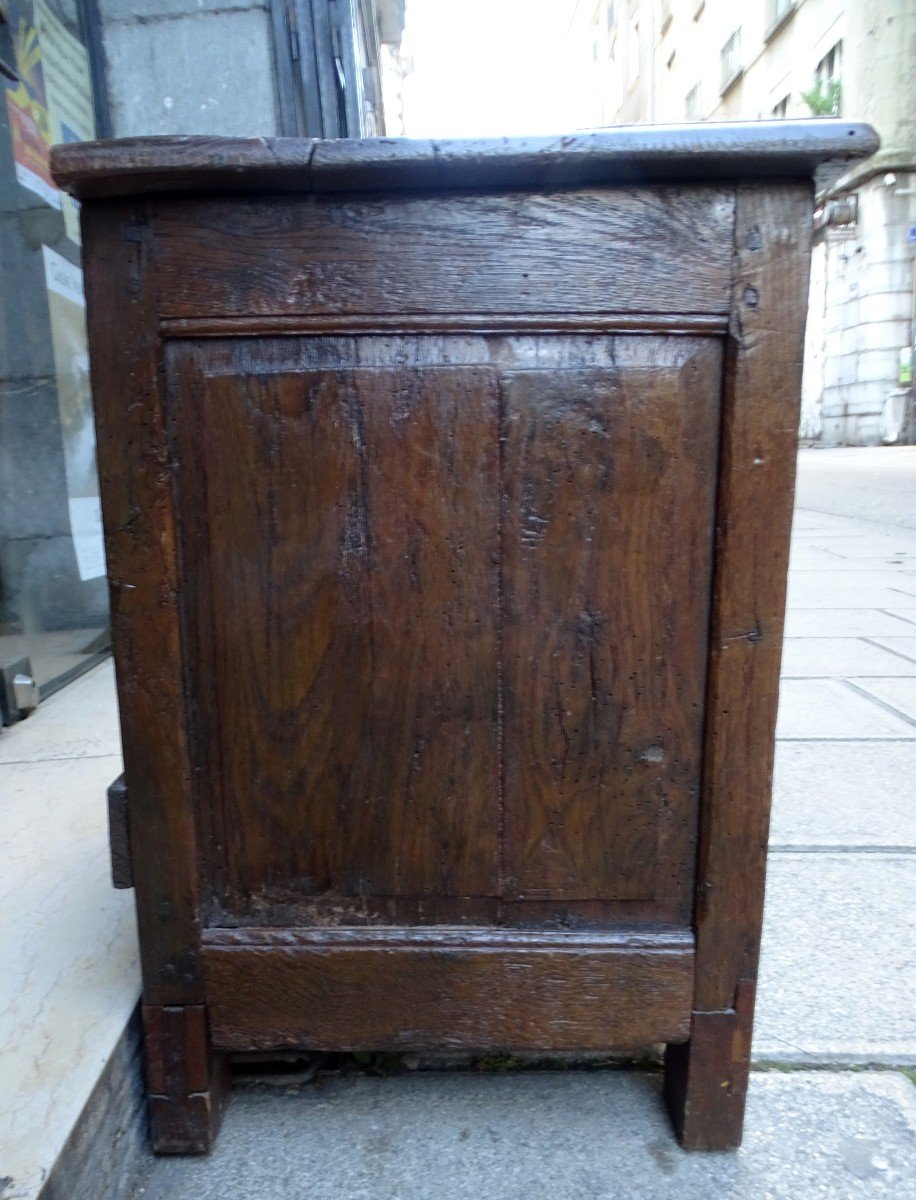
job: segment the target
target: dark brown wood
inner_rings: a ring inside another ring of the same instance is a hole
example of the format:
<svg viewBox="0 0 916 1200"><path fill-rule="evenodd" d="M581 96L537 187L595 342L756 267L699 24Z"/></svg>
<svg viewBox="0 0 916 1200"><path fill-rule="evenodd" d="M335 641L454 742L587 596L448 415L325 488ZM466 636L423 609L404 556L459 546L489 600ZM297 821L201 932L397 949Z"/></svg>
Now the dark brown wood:
<svg viewBox="0 0 916 1200"><path fill-rule="evenodd" d="M615 186L715 180L809 178L823 161L862 158L878 150L878 138L867 124L830 120L629 127L549 137L458 141L373 138L319 142L296 138L258 139L191 137L140 138L53 146L51 168L58 185L81 199L166 192L339 192L393 190L483 188L539 189L597 184Z"/></svg>
<svg viewBox="0 0 916 1200"><path fill-rule="evenodd" d="M205 1153L210 1150L218 1131L229 1088L228 1058L213 1050L205 1006L152 1006L142 1007L152 1145L156 1153L171 1154Z"/></svg>
<svg viewBox="0 0 916 1200"><path fill-rule="evenodd" d="M686 313L661 314L635 312L478 314L466 313L433 314L387 313L365 314L296 314L234 317L162 318L159 328L165 338L266 337L281 335L353 335L414 333L428 335L464 333L477 334L623 333L683 335L713 334L724 335L728 330L728 314Z"/></svg>
<svg viewBox="0 0 916 1200"><path fill-rule="evenodd" d="M123 773L109 786L107 793L109 828L109 844L111 864L112 884L117 889L128 889L134 887L129 837L129 818L128 793Z"/></svg>
<svg viewBox="0 0 916 1200"><path fill-rule="evenodd" d="M162 397L160 347L155 314L155 280L147 211L133 204L103 202L89 207L82 213L85 283L100 484L110 595L112 639L118 688L126 784L131 804L131 850L142 955L144 1001L152 1005L204 1002L198 966L200 914L187 707L178 604L179 586L176 528Z"/></svg>
<svg viewBox="0 0 916 1200"><path fill-rule="evenodd" d="M538 933L429 929L421 931L367 930L286 931L241 929L207 932L204 951L207 974L215 998L209 1010L214 1044L228 1050L281 1050L305 1045L326 1050L356 1050L369 1046L391 1051L417 1049L484 1050L586 1050L643 1046L688 1036L693 978L692 937L685 935Z"/></svg>
<svg viewBox="0 0 916 1200"><path fill-rule="evenodd" d="M513 370L497 373L493 347L484 338L440 340L423 351L401 339L182 343L168 357L185 528L184 565L192 607L187 631L201 658L194 705L207 736L199 750L211 791L210 880L220 920L286 921L299 894L298 920L387 921L417 897L431 920L512 920L512 901L549 901L554 925L586 917L577 906L603 901L642 905L642 920L689 922L692 893L721 358L717 340L645 336L586 342L576 338L510 339L503 353ZM652 412L644 437L629 438L635 412ZM450 365L398 367L406 356ZM563 675L562 719L557 725L557 670ZM604 366L573 368L587 355ZM258 483L241 492L238 472ZM574 743L555 754L565 729ZM315 547L303 569L300 546ZM343 698L332 681L347 677Z"/></svg>
<svg viewBox="0 0 916 1200"><path fill-rule="evenodd" d="M611 368L509 371L503 386L505 525L503 541L505 716L506 889L517 898L646 900L670 897L683 903L682 920L690 917L700 772L712 523L717 455L721 350L717 341L649 338L616 340Z"/></svg>
<svg viewBox="0 0 916 1200"><path fill-rule="evenodd" d="M252 896L305 893L349 897L498 895L497 637L498 461L496 373L488 366L266 370L263 349L245 342L226 364L205 345L178 346L169 363L170 386L177 405L182 479L206 480L206 494L189 498L186 560L189 586L202 600L201 625L211 620L212 670L204 669L197 694L216 744L222 796L219 842L224 848L225 905L246 907Z"/></svg>
<svg viewBox="0 0 916 1200"><path fill-rule="evenodd" d="M689 188L670 187L621 191L609 205L606 192L596 189L506 196L481 194L352 196L335 202L324 197L274 197L268 206L243 198L228 206L218 199L159 202L155 222L160 316L170 319L193 318L380 315L408 317L460 314L688 314L728 314L730 298L734 189L718 186Z"/></svg>
<svg viewBox="0 0 916 1200"><path fill-rule="evenodd" d="M724 1149L740 1142L761 927L789 542L792 511L811 228L811 188L803 184L774 191L758 184L743 184L737 191L734 292L725 384L706 722L706 742L696 898L697 970L693 1028L701 1043L675 1056L672 1068L681 1080L667 1092L683 1145ZM729 1078L728 1087L713 1086L711 1062Z"/></svg>
<svg viewBox="0 0 916 1200"><path fill-rule="evenodd" d="M143 973L154 1141L160 1151L205 1150L215 1136L230 1051L310 1049L587 1050L667 1042L665 1094L683 1146L723 1149L741 1140L760 931L812 199L809 175L818 161L874 149L868 127L816 121L805 125L624 131L512 144L276 143L173 139L57 149L57 178L82 196L92 366ZM131 204L99 198L105 193L169 193Z"/></svg>
<svg viewBox="0 0 916 1200"><path fill-rule="evenodd" d="M720 1011L694 1013L690 1027L690 1038L687 1043L669 1044L666 1049L664 1083L665 1097L678 1139L685 1149L715 1151L734 1149L742 1143L745 1103L749 1079L755 985L753 980L742 979L736 988L734 1006Z"/></svg>

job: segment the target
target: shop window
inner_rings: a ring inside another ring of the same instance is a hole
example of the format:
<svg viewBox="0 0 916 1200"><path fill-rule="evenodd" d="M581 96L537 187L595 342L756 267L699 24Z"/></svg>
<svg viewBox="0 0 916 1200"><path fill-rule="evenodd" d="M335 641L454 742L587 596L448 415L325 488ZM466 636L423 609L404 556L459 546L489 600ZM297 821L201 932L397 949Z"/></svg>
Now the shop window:
<svg viewBox="0 0 916 1200"><path fill-rule="evenodd" d="M65 0L0 0L0 59L4 64L0 110L0 379L0 707L7 724L28 712L27 696L45 697L108 652L108 614L82 285L79 206L54 186L47 163L53 143L91 139L108 133L95 13Z"/></svg>

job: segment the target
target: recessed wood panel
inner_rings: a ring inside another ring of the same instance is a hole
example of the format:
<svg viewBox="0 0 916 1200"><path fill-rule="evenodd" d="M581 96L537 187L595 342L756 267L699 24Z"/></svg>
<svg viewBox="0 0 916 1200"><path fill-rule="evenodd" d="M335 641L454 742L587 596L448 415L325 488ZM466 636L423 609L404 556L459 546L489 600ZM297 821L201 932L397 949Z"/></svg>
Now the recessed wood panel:
<svg viewBox="0 0 916 1200"><path fill-rule="evenodd" d="M207 371L207 346L189 352L176 351L175 393L196 400L179 421L188 458L181 466L198 498L186 565L189 589L202 588L197 630L212 659L195 682L211 745L201 747L208 770L205 807L221 794L222 812L211 836L226 872L216 891L227 905L257 906L261 898L320 894L333 922L360 908L360 896L497 894L497 547L498 457L495 373L485 367L387 370Z"/></svg>
<svg viewBox="0 0 916 1200"><path fill-rule="evenodd" d="M701 761L702 722L719 413L720 347L714 340L620 339L615 367L508 372L503 382L505 520L503 537L505 874L507 894L530 899L657 899L687 894L692 873Z"/></svg>
<svg viewBox="0 0 916 1200"><path fill-rule="evenodd" d="M563 925L617 920L627 904L634 920L686 921L694 866L721 364L718 338L621 336L299 338L189 342L171 350L181 494L191 519L185 529L185 568L195 603L190 634L203 664L190 684L196 700L199 804L215 924L474 922ZM405 355L422 366L397 368Z"/></svg>

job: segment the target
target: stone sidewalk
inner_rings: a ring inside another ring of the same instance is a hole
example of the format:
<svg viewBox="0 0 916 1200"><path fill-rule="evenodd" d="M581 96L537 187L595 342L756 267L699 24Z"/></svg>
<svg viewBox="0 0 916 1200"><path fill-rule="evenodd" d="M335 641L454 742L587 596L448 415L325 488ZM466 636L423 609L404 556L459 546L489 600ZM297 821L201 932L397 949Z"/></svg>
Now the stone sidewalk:
<svg viewBox="0 0 916 1200"><path fill-rule="evenodd" d="M879 1196L916 1200L916 971L913 948L916 883L916 449L802 452L793 540L761 979L745 1143L737 1154L687 1155L676 1147L662 1106L659 1075L635 1070L332 1077L319 1085L283 1078L237 1086L216 1151L208 1160L159 1160L141 1194L145 1200L293 1200L389 1200L643 1198L647 1200L855 1200Z"/></svg>

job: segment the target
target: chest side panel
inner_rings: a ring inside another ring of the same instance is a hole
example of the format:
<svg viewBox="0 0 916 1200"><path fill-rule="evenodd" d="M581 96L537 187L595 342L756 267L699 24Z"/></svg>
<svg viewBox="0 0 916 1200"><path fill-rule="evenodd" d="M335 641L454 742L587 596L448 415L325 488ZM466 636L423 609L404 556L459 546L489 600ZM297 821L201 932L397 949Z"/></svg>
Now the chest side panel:
<svg viewBox="0 0 916 1200"><path fill-rule="evenodd" d="M352 908L354 896L495 895L497 850L497 451L495 374L484 367L270 369L248 345L229 350L229 367L209 374L207 346L172 354L171 373L185 453L182 474L197 476L188 568L204 653L196 682L208 779L203 816L213 822L217 889L235 907L322 895L323 912L333 912L335 895Z"/></svg>
<svg viewBox="0 0 916 1200"><path fill-rule="evenodd" d="M618 338L613 365L560 371L509 371L504 378L505 506L504 587L506 867L508 892L521 898L649 900L684 896L692 877L699 784L721 369L721 345L712 339Z"/></svg>
<svg viewBox="0 0 916 1200"><path fill-rule="evenodd" d="M694 857L719 396L720 342L707 337L384 337L189 341L170 347L169 370L185 518L185 552L200 781L199 813L217 919L317 922L544 922L687 919Z"/></svg>

